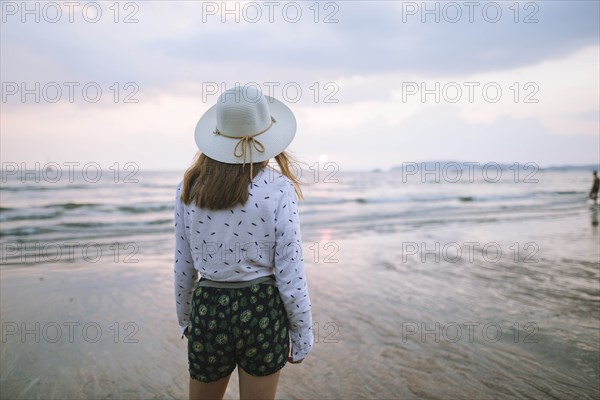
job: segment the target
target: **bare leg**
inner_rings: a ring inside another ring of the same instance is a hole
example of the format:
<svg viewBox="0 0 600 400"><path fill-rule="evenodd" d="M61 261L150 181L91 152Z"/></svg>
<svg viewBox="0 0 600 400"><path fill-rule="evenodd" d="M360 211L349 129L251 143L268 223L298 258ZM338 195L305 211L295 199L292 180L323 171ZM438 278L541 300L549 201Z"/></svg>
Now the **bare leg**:
<svg viewBox="0 0 600 400"><path fill-rule="evenodd" d="M190 378L189 393L189 400L221 400L225 393L231 374L217 381L206 383Z"/></svg>
<svg viewBox="0 0 600 400"><path fill-rule="evenodd" d="M275 399L275 396L279 378L280 370L270 375L264 376L254 376L249 374L238 366L240 393L240 400L271 400Z"/></svg>

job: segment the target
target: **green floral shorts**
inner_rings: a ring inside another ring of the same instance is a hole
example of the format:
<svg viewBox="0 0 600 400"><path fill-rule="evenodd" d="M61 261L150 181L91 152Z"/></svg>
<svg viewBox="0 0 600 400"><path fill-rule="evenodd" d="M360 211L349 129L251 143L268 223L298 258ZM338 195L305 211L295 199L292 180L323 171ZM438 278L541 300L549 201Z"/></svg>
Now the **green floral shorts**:
<svg viewBox="0 0 600 400"><path fill-rule="evenodd" d="M229 375L238 365L251 375L262 376L273 374L282 368L287 361L289 350L288 321L284 306L276 286L261 283L238 289L207 287L199 287L194 291L188 328L188 354L190 378L204 382L216 381Z"/></svg>

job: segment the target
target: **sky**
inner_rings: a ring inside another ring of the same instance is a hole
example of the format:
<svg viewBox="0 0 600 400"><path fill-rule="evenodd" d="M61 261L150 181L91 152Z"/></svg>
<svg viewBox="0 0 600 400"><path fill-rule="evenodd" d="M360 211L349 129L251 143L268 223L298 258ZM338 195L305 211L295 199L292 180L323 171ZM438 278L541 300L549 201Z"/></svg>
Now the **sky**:
<svg viewBox="0 0 600 400"><path fill-rule="evenodd" d="M329 1L265 2L234 1L32 2L0 1L1 23L1 162L25 168L66 163L95 163L103 168L134 162L141 170L186 170L197 152L193 131L200 116L215 103L221 90L249 83L287 104L295 114L299 128L289 150L308 165L334 163L343 171L386 169L408 162L443 160L551 165L600 163L600 2L592 1L474 2Z"/></svg>

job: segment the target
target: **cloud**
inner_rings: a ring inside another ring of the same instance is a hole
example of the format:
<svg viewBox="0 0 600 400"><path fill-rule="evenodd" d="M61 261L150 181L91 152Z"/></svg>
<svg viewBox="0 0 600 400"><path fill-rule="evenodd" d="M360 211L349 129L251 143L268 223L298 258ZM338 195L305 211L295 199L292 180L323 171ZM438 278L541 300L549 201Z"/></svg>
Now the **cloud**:
<svg viewBox="0 0 600 400"><path fill-rule="evenodd" d="M269 23L267 8L262 6L262 18L256 24L241 20L236 24L230 15L227 23L222 23L219 15L204 15L202 2L184 2L174 3L150 2L136 3L139 8L134 15L140 22L129 24L113 22L115 16L109 3L101 3L104 17L97 23L88 23L76 12L74 23L69 23L65 16L57 23L20 23L19 15L10 16L3 26L3 45L13 49L2 61L4 78L24 80L42 76L54 79L42 69L45 64L62 66L64 79L88 79L98 81L136 80L149 89L175 84L179 81L215 81L220 76L244 76L244 70L265 70L265 76L288 74L287 79L307 81L316 74L332 76L381 73L418 73L434 77L450 73L460 75L535 64L543 60L568 55L581 47L598 42L598 3L589 1L520 3L519 8L508 2L497 2L503 14L497 23L484 20L481 5L474 9L473 22L469 22L468 9L461 5L462 18L456 23L448 22L445 2L334 2L338 9L327 9L320 3L318 17L313 3L301 3L302 17L297 23L287 22L282 13L284 3L274 11L274 21ZM426 22L421 22L424 7L438 6L440 22L435 22L435 15L425 14ZM42 64L26 63L25 54L35 54ZM417 5L420 11L414 15L406 15L407 4ZM322 23L326 16L332 14L338 23ZM531 14L538 23L524 23L522 19ZM128 13L122 8L118 17L122 20ZM524 4L536 4L537 9L530 9ZM517 7L519 23L514 22ZM285 71L293 71L293 78Z"/></svg>
<svg viewBox="0 0 600 400"><path fill-rule="evenodd" d="M216 94L206 98L206 83L214 83L221 89L240 83L258 82L265 91L269 82L278 84L273 95L286 101L298 116L299 133L291 148L300 156L315 161L322 153L347 168L389 167L402 159L467 158L471 156L534 159L540 163L595 162L598 158L599 69L598 2L518 2L519 22L514 23L515 2L500 2L503 17L496 23L487 22L477 12L472 23L465 16L456 24L445 20L421 22L421 15L403 15L411 4L421 7L422 2L321 2L316 24L314 2L301 2L303 19L290 24L279 14L274 21L222 23L217 13L203 22L201 2L136 2L138 9L126 10L120 2L119 24L114 22L110 3L101 3L104 18L94 25L76 17L74 23L21 22L19 15L2 24L1 51L2 81L19 83L76 82L97 82L104 91L99 103L82 102L80 91L76 103L22 103L18 94L2 104L2 160L62 160L133 161L145 168L185 168L196 151L192 133L197 119L216 99ZM466 81L495 82L503 88L502 102L460 101L455 104L418 101L418 95L403 102L403 83L414 82L432 85ZM532 91L525 84L535 82L537 103L514 102L511 86L516 80L521 98ZM136 105L122 102L127 81L137 84ZM302 97L296 103L283 89L285 84L302 89ZM136 24L121 23L127 12L135 11ZM339 23L323 23L323 18L334 10ZM538 23L522 23L526 13L533 13ZM120 91L119 101L113 101L115 82ZM428 2L430 8L436 3L441 10L449 2ZM324 102L327 95L338 102ZM326 10L325 3L338 5Z"/></svg>

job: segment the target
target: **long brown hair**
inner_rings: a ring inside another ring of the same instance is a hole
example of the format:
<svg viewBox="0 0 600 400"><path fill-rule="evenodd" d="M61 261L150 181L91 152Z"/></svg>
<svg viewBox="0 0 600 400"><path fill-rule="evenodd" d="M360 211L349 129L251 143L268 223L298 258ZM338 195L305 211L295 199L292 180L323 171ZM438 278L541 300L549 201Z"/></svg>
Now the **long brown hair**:
<svg viewBox="0 0 600 400"><path fill-rule="evenodd" d="M184 174L181 200L186 204L194 203L199 208L218 210L230 208L238 204L245 204L249 196L249 186L250 180L247 171L249 166L245 167L241 164L226 164L210 158L203 153L198 152L193 163ZM285 151L274 157L281 173L293 182L296 194L299 199L303 198L299 178L294 174L292 166L295 161L291 155ZM252 178L256 177L268 164L268 160L252 164Z"/></svg>

